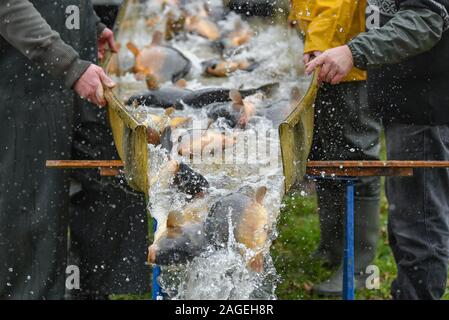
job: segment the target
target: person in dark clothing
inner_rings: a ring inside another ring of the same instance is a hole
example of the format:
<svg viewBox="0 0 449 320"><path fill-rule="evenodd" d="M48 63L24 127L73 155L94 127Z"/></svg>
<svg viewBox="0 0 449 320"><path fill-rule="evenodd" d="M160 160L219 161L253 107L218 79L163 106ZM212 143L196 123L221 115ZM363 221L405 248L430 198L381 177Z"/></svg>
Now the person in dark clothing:
<svg viewBox="0 0 449 320"><path fill-rule="evenodd" d="M449 73L449 0L377 0L369 2L380 10L380 27L361 34L350 41L347 45L331 49L308 64L307 69L309 73L321 65L320 80L336 84L340 82L354 65L368 71L369 98L371 105L377 109L384 122L387 145L387 157L391 160L449 160L449 81L447 77ZM446 290L449 253L449 169L418 169L412 178L387 178L387 196L389 203L389 240L398 268L398 273L391 290L394 299L440 299Z"/></svg>
<svg viewBox="0 0 449 320"><path fill-rule="evenodd" d="M113 87L114 83L101 68L82 58L97 48L82 45L86 39L97 39L97 30L100 47L111 42L111 33L106 32L95 13L90 1L9 0L0 2L0 64L2 72L0 79L0 200L0 299L60 299L64 298L67 257L67 234L69 195L69 172L45 169L45 161L49 159L70 159L71 154L74 107L74 92L95 104L104 105L103 86ZM70 16L76 22L69 29L67 21Z"/></svg>
<svg viewBox="0 0 449 320"><path fill-rule="evenodd" d="M73 170L71 176L72 180L71 189L69 229L70 227L69 264L79 266L81 289L68 290L68 297L72 299L94 300L106 299L113 294L145 294L150 292L151 267L147 264L148 236L148 221L144 195L135 192L127 186L124 177L101 177L97 170ZM72 158L78 160L119 160L115 146L106 110L97 108L88 108L83 101L77 99L75 106L74 134L72 152ZM103 57L105 46L102 47L97 55L96 50L89 52L83 59L94 62ZM84 42L85 47L97 47L96 40L92 37Z"/></svg>
<svg viewBox="0 0 449 320"><path fill-rule="evenodd" d="M101 20L108 28L113 29L117 15L119 11L119 3L122 1L111 1L112 4L98 4L97 6L96 2L101 3L103 3L100 1L94 1L94 8L96 13L97 13Z"/></svg>
<svg viewBox="0 0 449 320"><path fill-rule="evenodd" d="M72 181L70 208L70 257L69 264L79 266L81 289L68 291L70 298L75 299L91 300L106 299L112 294L144 294L150 292L151 269L147 262L147 252L149 244L148 233L148 221L144 195L136 192L127 186L124 177L101 177L98 170L74 170L71 175ZM83 160L119 160L116 150L111 131L108 125L106 110L102 109L86 108L80 100L75 106L76 110L74 140L72 151L72 159Z"/></svg>

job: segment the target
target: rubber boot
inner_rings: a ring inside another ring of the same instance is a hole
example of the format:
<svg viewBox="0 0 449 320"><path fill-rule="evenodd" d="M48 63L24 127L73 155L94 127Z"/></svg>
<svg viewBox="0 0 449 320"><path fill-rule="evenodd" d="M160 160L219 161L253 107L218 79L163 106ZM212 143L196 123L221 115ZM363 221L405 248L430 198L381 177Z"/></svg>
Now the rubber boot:
<svg viewBox="0 0 449 320"><path fill-rule="evenodd" d="M345 192L345 188L340 182L328 180L317 181L318 210L320 225L320 242L318 247L312 255L313 258L322 262L325 267L334 268L341 263L343 248L343 222L345 206L344 196Z"/></svg>
<svg viewBox="0 0 449 320"><path fill-rule="evenodd" d="M377 243L379 236L380 204L379 199L361 199L355 201L355 218L354 231L355 241L354 245L355 263L355 288L360 289L365 288L366 279L368 275L366 272L369 265L371 265L375 258ZM343 263L341 263L339 269L327 280L313 287L313 293L324 296L341 296L343 288Z"/></svg>

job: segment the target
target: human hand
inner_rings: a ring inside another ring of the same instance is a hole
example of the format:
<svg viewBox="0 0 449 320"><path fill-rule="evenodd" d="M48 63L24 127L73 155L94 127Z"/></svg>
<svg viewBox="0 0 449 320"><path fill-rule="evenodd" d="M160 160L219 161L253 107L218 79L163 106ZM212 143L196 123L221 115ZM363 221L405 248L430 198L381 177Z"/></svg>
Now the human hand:
<svg viewBox="0 0 449 320"><path fill-rule="evenodd" d="M305 65L307 64L313 59L321 55L322 53L322 51L315 51L311 52L305 53L304 52L303 61Z"/></svg>
<svg viewBox="0 0 449 320"><path fill-rule="evenodd" d="M326 82L330 83L334 85L339 83L347 76L354 66L353 58L352 53L348 46L342 46L327 50L322 54L308 63L306 65L306 73L311 74L316 68L321 67L321 69L318 78L318 83Z"/></svg>
<svg viewBox="0 0 449 320"><path fill-rule="evenodd" d="M118 49L115 43L113 31L108 28L105 28L101 34L98 40L98 57L100 60L103 59L106 52L106 44L110 48L112 52L117 53Z"/></svg>
<svg viewBox="0 0 449 320"><path fill-rule="evenodd" d="M93 104L101 106L105 106L107 102L104 97L104 86L112 89L116 85L112 79L107 76L102 68L96 65L92 64L78 80L75 84L73 88L74 90L81 98L86 99Z"/></svg>

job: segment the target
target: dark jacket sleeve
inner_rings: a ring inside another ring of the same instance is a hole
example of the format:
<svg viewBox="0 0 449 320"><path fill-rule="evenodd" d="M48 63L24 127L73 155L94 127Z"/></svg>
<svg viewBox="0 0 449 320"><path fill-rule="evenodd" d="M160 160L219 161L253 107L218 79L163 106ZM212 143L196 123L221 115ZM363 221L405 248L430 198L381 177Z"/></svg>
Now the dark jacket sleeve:
<svg viewBox="0 0 449 320"><path fill-rule="evenodd" d="M353 55L355 67L365 70L369 67L377 67L386 64L392 64L399 63L407 59L432 49L440 40L445 29L445 22L442 15L429 8L417 7L413 7L404 3L391 20L381 27L361 34L349 42L348 45Z"/></svg>
<svg viewBox="0 0 449 320"><path fill-rule="evenodd" d="M106 25L103 23L102 23L101 19L97 14L94 10L94 12L95 19L97 30L97 36L99 37L104 30L105 28L106 30Z"/></svg>
<svg viewBox="0 0 449 320"><path fill-rule="evenodd" d="M0 0L0 35L8 42L34 63L38 64L46 71L63 81L66 87L71 88L90 65L91 63L80 59L78 53L70 46L63 41L58 33L54 31L31 3L27 0L10 0L6 1Z"/></svg>

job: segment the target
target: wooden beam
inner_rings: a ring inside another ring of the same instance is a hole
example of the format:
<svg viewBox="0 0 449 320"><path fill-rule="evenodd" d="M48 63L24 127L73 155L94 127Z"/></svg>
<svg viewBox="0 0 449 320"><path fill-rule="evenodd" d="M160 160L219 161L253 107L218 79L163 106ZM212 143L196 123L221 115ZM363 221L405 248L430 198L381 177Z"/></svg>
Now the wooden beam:
<svg viewBox="0 0 449 320"><path fill-rule="evenodd" d="M338 168L322 167L324 168L307 168L307 175L311 176L322 177L357 177L390 176L399 176L408 177L413 176L413 168L394 168L390 167L382 168L342 168L344 169Z"/></svg>
<svg viewBox="0 0 449 320"><path fill-rule="evenodd" d="M120 168L124 166L123 162L119 160L49 160L45 163L48 168L67 169L85 169L106 168Z"/></svg>
<svg viewBox="0 0 449 320"><path fill-rule="evenodd" d="M342 169L349 168L449 168L449 161L310 161L306 164L308 168L338 168ZM79 168L118 167L123 167L123 162L119 160L48 160L45 165L50 168Z"/></svg>
<svg viewBox="0 0 449 320"><path fill-rule="evenodd" d="M378 176L413 176L413 169L422 168L449 168L449 162L445 161L310 161L307 165L307 174L311 176L336 177L355 177ZM124 167L124 163L119 160L49 160L46 164L48 168L71 169L99 169L102 176L114 176L119 174L119 170Z"/></svg>
<svg viewBox="0 0 449 320"><path fill-rule="evenodd" d="M118 168L113 168L101 167L99 168L100 174L100 176L109 177L114 177L119 175L120 173L120 169Z"/></svg>
<svg viewBox="0 0 449 320"><path fill-rule="evenodd" d="M449 161L308 161L308 167L317 168L383 168L387 167L394 168L449 168Z"/></svg>

